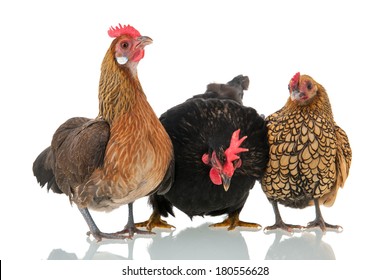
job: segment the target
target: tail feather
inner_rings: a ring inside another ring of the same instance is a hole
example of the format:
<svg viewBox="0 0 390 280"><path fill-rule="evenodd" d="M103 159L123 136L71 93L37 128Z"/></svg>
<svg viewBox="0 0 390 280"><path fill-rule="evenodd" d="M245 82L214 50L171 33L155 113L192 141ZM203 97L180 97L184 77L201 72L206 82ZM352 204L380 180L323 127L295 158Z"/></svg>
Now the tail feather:
<svg viewBox="0 0 390 280"><path fill-rule="evenodd" d="M153 212L155 212L164 217L167 217L168 215L169 214L173 216L175 216L173 211L173 207L172 203L167 200L164 196L159 195L156 193L155 193L150 196L149 197L149 203L153 208Z"/></svg>
<svg viewBox="0 0 390 280"><path fill-rule="evenodd" d="M43 187L47 184L48 192L50 189L55 193L59 193L59 194L63 193L58 186L53 172L54 160L53 153L50 146L38 155L36 159L33 164L33 173L41 187Z"/></svg>
<svg viewBox="0 0 390 280"><path fill-rule="evenodd" d="M167 193L170 189L173 183L174 179L175 166L174 159L170 162L166 174L163 179L158 188L157 193L159 195L163 195Z"/></svg>
<svg viewBox="0 0 390 280"><path fill-rule="evenodd" d="M243 101L244 90L247 90L249 86L249 78L246 76L238 75L226 84L212 83L208 84L206 92L202 94L195 95L191 98L186 101L200 98L205 99L227 99L235 101L240 104L243 104L242 99Z"/></svg>

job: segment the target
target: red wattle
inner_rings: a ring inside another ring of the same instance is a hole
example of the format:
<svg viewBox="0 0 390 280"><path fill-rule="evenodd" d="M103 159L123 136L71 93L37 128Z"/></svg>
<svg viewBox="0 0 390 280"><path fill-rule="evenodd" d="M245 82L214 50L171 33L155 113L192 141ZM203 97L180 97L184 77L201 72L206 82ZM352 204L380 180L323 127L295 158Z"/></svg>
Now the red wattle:
<svg viewBox="0 0 390 280"><path fill-rule="evenodd" d="M144 56L144 50L142 49L140 50L139 50L136 52L135 53L132 59L132 61L137 62L139 62Z"/></svg>
<svg viewBox="0 0 390 280"><path fill-rule="evenodd" d="M213 184L217 185L221 185L222 183L222 179L219 173L215 168L211 168L210 173L209 175L211 180L213 183Z"/></svg>
<svg viewBox="0 0 390 280"><path fill-rule="evenodd" d="M209 156L206 152L202 157L202 162L207 165L208 165L210 161Z"/></svg>

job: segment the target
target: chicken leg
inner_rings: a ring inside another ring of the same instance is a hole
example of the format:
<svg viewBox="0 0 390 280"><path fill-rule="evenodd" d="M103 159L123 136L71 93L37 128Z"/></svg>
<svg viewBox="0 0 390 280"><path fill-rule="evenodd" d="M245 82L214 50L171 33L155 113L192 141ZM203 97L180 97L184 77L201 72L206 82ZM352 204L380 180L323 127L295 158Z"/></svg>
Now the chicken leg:
<svg viewBox="0 0 390 280"><path fill-rule="evenodd" d="M254 223L244 222L239 220L239 216L241 209L237 210L235 212L229 213L228 217L222 222L221 223L211 224L210 227L216 227L214 228L221 227L228 227L228 231L233 230L237 227L243 227L255 229L261 229L261 225Z"/></svg>
<svg viewBox="0 0 390 280"><path fill-rule="evenodd" d="M323 218L321 213L318 199L314 199L315 206L316 212L316 218L311 222L309 222L306 228L307 229L318 227L324 232L327 230L333 230L339 232L340 232L344 229L341 226L337 225L332 225L325 222Z"/></svg>
<svg viewBox="0 0 390 280"><path fill-rule="evenodd" d="M273 200L271 201L275 215L275 223L274 225L265 227L264 230L265 232L274 230L279 229L280 229L284 230L288 232L292 232L294 228L295 229L299 229L300 230L304 228L303 226L298 225L286 224L282 219L278 208L277 201Z"/></svg>
<svg viewBox="0 0 390 280"><path fill-rule="evenodd" d="M90 230L87 234L88 235L92 234L93 236L98 242L102 240L102 238L111 239L124 239L128 237L121 235L117 233L107 233L101 232L95 223L87 208L79 208L79 210L84 218L88 225Z"/></svg>
<svg viewBox="0 0 390 280"><path fill-rule="evenodd" d="M144 222L134 224L136 225L134 226L141 227L146 227L147 230L150 231L155 227L157 227L167 229L175 229L175 227L169 224L164 220L161 219L161 215L158 213L154 211L153 212L148 220Z"/></svg>
<svg viewBox="0 0 390 280"><path fill-rule="evenodd" d="M139 230L134 223L133 208L133 203L129 203L128 205L129 213L128 218L128 222L125 226L123 230L116 233L116 234L120 235L127 234L128 232L129 236L128 236L131 240L135 233L140 234L154 234L153 232L149 231L147 231Z"/></svg>
<svg viewBox="0 0 390 280"><path fill-rule="evenodd" d="M134 224L133 213L133 207L132 203L128 204L129 210L128 222L123 230L115 233L105 233L100 231L89 212L87 208L79 208L79 210L83 216L88 225L91 230L86 234L88 235L92 234L93 236L98 242L102 240L102 238L111 239L124 239L128 238L132 239L135 233L140 234L151 234L151 231L143 231L136 228Z"/></svg>

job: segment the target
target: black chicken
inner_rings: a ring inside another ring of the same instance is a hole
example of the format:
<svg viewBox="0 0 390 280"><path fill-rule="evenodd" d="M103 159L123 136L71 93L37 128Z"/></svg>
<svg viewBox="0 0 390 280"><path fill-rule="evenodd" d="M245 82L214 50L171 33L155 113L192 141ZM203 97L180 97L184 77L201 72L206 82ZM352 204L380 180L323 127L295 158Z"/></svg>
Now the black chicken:
<svg viewBox="0 0 390 280"><path fill-rule="evenodd" d="M169 192L163 195L154 194L150 196L149 201L153 208L153 212L148 221L136 225L143 226L150 230L155 227L171 228L172 226L161 220L161 216L167 217L169 213L174 216L173 205L191 217L209 215L213 216L229 214L224 222L211 225L215 227L227 227L231 230L238 226L260 228L258 224L243 222L239 220L239 215L256 181L262 178L268 159L268 146L266 128L264 118L259 115L254 108L242 106L243 90L247 90L249 83L248 77L240 75L226 84L209 84L206 93L194 96L185 102L170 109L159 118L171 138L174 147L175 161L175 180Z"/></svg>

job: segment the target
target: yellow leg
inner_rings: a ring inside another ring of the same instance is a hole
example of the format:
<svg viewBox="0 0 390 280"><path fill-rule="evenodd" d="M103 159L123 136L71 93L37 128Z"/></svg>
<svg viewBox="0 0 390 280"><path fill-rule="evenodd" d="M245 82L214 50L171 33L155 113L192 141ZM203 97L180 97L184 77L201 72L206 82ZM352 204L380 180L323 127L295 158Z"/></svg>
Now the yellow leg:
<svg viewBox="0 0 390 280"><path fill-rule="evenodd" d="M239 219L239 214L240 213L237 212L229 214L228 218L226 218L223 222L210 225L210 227L228 227L228 231L233 230L237 227L244 227L252 229L261 229L261 225L260 225L256 223L252 223L241 221Z"/></svg>
<svg viewBox="0 0 390 280"><path fill-rule="evenodd" d="M149 231L156 227L160 228L169 229L174 229L175 227L169 224L165 221L161 219L161 217L158 213L154 212L153 212L149 219L147 221L135 224L136 227L144 227Z"/></svg>

